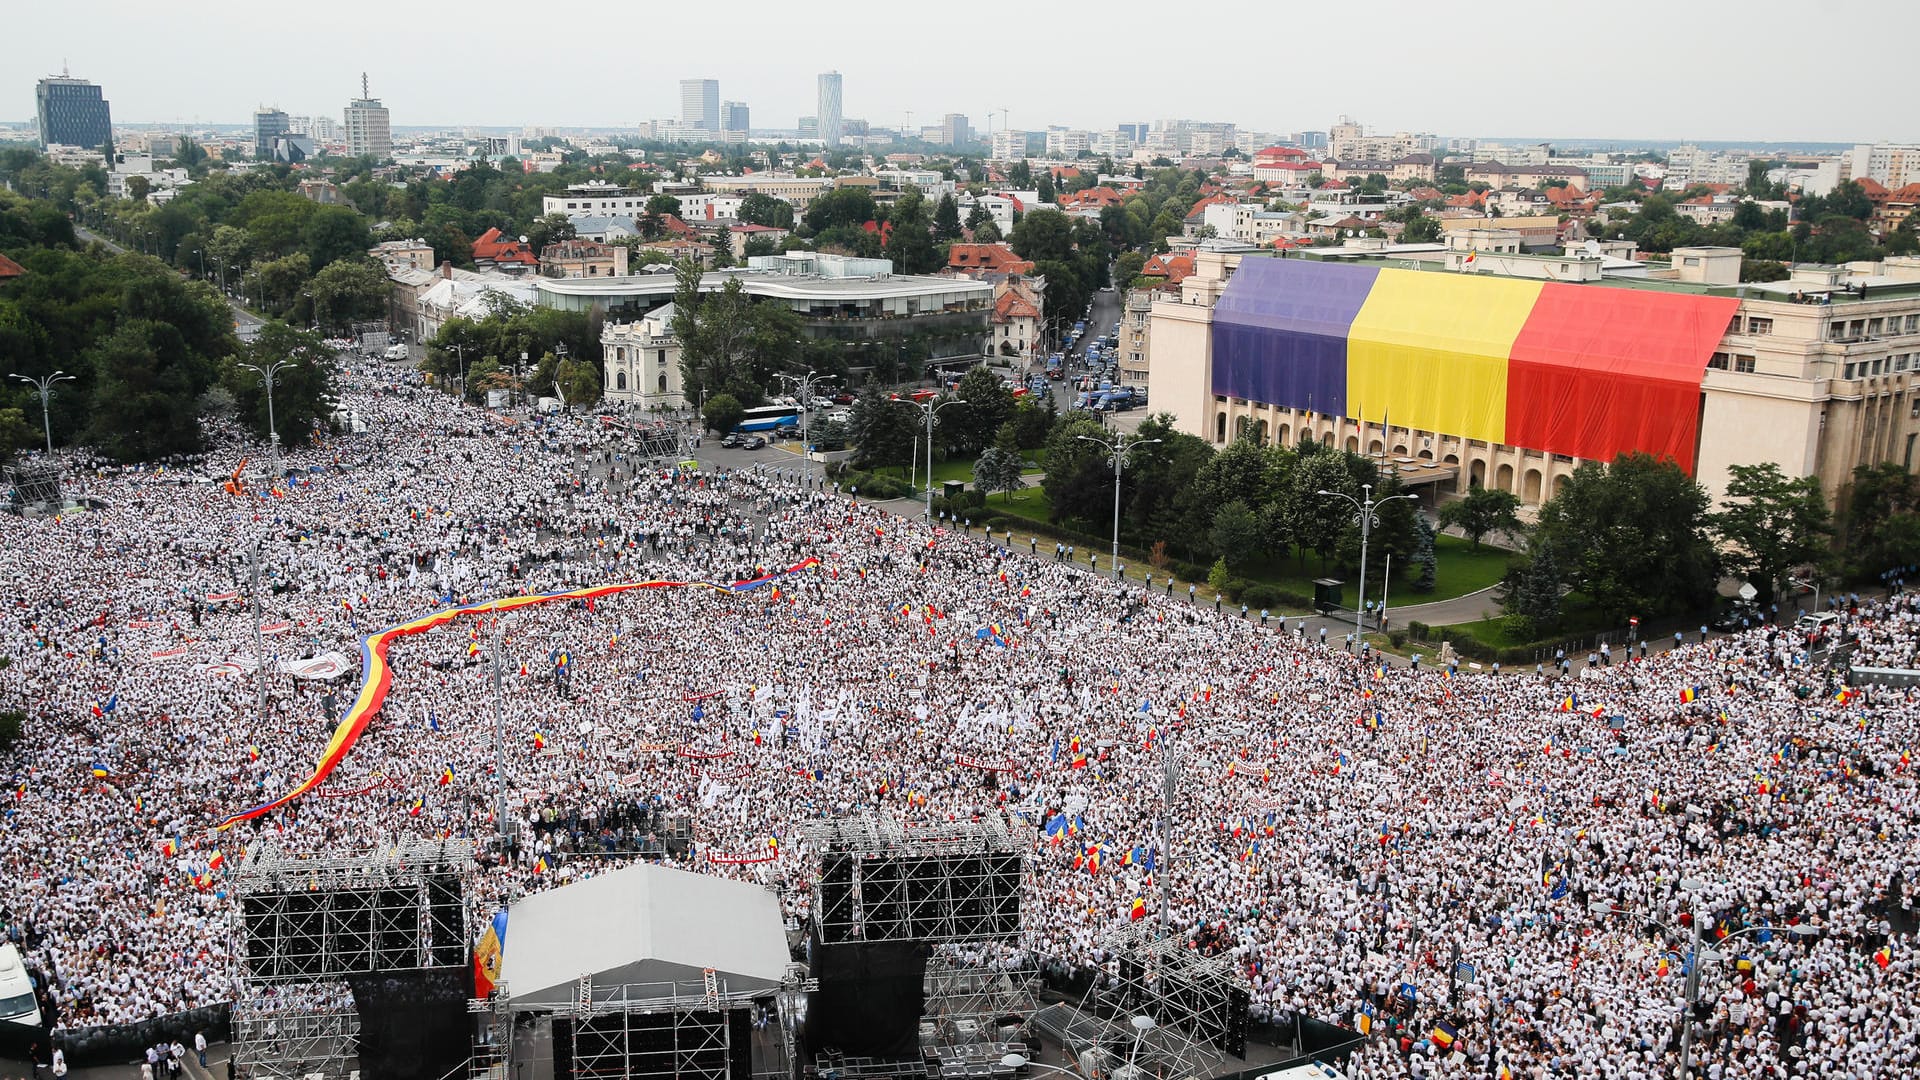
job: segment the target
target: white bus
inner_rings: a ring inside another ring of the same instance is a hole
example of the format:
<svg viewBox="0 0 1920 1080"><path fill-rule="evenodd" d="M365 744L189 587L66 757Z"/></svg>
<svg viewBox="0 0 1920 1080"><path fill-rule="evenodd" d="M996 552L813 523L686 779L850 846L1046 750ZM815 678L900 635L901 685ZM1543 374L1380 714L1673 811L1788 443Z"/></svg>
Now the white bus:
<svg viewBox="0 0 1920 1080"><path fill-rule="evenodd" d="M744 432L772 431L782 427L798 427L800 408L796 405L771 404L746 409L734 430Z"/></svg>
<svg viewBox="0 0 1920 1080"><path fill-rule="evenodd" d="M0 1021L36 1028L41 1027L42 1019L37 1003L32 980L16 947L12 943L0 944Z"/></svg>

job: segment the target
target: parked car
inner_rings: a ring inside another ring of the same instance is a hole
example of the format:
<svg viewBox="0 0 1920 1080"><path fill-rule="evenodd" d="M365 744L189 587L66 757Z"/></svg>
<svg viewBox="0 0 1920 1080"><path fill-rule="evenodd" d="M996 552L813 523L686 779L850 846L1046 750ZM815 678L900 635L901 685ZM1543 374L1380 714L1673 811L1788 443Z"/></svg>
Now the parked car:
<svg viewBox="0 0 1920 1080"><path fill-rule="evenodd" d="M720 443L721 447L730 449L739 448L742 444L745 438L741 433L735 432L730 432L724 436Z"/></svg>
<svg viewBox="0 0 1920 1080"><path fill-rule="evenodd" d="M765 448L768 444L768 440L762 436L756 435L748 435L742 445L742 448L750 450L757 450Z"/></svg>

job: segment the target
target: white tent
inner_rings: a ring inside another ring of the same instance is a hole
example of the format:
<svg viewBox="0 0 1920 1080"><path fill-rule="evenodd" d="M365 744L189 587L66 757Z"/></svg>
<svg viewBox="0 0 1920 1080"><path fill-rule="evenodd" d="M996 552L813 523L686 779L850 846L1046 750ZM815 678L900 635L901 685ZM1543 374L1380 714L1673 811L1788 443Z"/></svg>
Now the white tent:
<svg viewBox="0 0 1920 1080"><path fill-rule="evenodd" d="M753 993L778 987L790 957L778 899L769 888L651 865L637 865L527 897L510 906L500 979L515 1005L564 1004L573 1001L581 976L591 976L595 999L696 996L703 992L705 969L712 968L722 993Z"/></svg>

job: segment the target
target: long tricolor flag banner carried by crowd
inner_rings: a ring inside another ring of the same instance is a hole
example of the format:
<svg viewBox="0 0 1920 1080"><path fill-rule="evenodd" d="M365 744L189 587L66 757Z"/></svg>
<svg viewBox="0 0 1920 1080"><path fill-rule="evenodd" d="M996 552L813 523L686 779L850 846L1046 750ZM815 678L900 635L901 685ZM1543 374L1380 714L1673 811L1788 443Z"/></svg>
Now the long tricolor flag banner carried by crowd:
<svg viewBox="0 0 1920 1080"><path fill-rule="evenodd" d="M550 593L523 595L446 608L368 635L361 642L361 683L354 703L337 725L313 772L294 788L272 800L232 814L213 826L218 831L271 812L318 788L351 751L373 716L379 712L391 688L392 674L386 655L395 640L427 632L464 616L495 614L556 601L589 600L638 589L680 587L696 587L731 593L748 591L816 565L819 560L811 557L785 570L734 583L667 581L629 582Z"/></svg>

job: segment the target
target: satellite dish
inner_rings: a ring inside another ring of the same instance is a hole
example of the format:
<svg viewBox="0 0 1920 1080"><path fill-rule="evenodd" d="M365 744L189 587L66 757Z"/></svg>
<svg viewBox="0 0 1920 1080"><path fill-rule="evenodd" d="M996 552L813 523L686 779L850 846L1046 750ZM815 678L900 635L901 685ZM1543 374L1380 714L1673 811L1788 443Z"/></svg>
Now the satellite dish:
<svg viewBox="0 0 1920 1080"><path fill-rule="evenodd" d="M528 237L524 234L519 236L519 242L523 244L528 242Z"/></svg>
<svg viewBox="0 0 1920 1080"><path fill-rule="evenodd" d="M1588 238L1584 244L1584 249L1587 255L1594 258L1601 258L1602 251L1600 243L1595 239Z"/></svg>
<svg viewBox="0 0 1920 1080"><path fill-rule="evenodd" d="M1738 591L1739 597L1743 600L1751 602L1757 597L1758 593L1757 589L1750 581L1742 585Z"/></svg>

